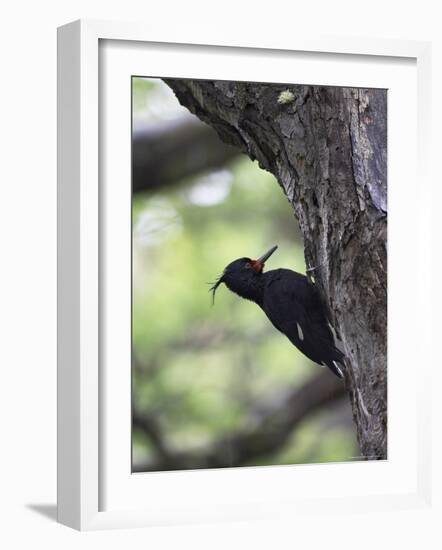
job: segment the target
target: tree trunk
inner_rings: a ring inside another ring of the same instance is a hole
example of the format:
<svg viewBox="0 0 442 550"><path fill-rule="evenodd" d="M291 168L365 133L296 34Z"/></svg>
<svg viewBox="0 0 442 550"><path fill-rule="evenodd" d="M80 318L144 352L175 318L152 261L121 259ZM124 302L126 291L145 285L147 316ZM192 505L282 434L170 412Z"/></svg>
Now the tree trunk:
<svg viewBox="0 0 442 550"><path fill-rule="evenodd" d="M331 321L342 341L348 361L346 381L351 400L361 453L366 458L386 459L387 455L387 165L386 139L387 99L385 90L214 81L168 80L167 83L174 91L180 102L205 122L213 126L223 140L239 147L261 166L276 176L296 215L304 238L306 265L311 268L316 283L328 308Z"/></svg>

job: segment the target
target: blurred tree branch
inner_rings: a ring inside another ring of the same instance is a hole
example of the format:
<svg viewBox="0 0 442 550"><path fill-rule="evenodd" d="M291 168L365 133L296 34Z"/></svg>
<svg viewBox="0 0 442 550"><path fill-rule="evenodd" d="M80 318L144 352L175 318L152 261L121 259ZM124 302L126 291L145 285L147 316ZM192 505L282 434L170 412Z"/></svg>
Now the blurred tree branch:
<svg viewBox="0 0 442 550"><path fill-rule="evenodd" d="M158 422L154 416L149 414L141 415L134 411L133 418L133 428L142 431L150 440L160 460L169 463L171 453L167 446Z"/></svg>
<svg viewBox="0 0 442 550"><path fill-rule="evenodd" d="M273 399L257 404L255 413L250 419L247 427L222 437L206 448L182 451L173 450L166 445L164 436L151 415L134 410L133 416L134 428L139 430L149 438L155 449L158 458L150 463L133 465L133 472L159 471L164 470L231 467L244 465L253 460L272 454L284 446L292 433L305 418L325 405L336 401L346 393L345 387L340 380L325 370L299 387L292 389L277 400Z"/></svg>
<svg viewBox="0 0 442 550"><path fill-rule="evenodd" d="M175 183L181 179L198 173L202 171L223 166L227 161L241 153L238 149L223 143L212 128L192 116L183 116L170 121L164 121L153 124L135 124L133 129L132 150L132 183L134 193L160 188Z"/></svg>

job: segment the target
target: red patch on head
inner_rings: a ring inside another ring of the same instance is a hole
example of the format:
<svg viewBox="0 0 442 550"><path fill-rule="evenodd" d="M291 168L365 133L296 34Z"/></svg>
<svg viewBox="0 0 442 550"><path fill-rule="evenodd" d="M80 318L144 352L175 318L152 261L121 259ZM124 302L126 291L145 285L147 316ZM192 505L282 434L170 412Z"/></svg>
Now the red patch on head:
<svg viewBox="0 0 442 550"><path fill-rule="evenodd" d="M265 264L261 263L256 260L252 260L251 262L251 266L254 271L258 273L262 273L263 269Z"/></svg>

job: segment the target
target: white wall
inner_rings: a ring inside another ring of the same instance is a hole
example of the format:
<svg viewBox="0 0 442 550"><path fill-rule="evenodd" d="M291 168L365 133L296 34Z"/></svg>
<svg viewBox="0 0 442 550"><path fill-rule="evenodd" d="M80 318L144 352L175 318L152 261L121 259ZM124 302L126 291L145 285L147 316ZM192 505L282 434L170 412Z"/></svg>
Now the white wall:
<svg viewBox="0 0 442 550"><path fill-rule="evenodd" d="M151 548L286 548L370 548L374 547L436 548L436 538L442 539L435 518L441 516L441 490L437 494L437 509L418 512L404 511L368 520L368 524L378 527L367 530L367 518L358 514L344 520L337 517L303 518L302 522L283 523L240 524L80 534L58 525L41 514L41 510L53 512L55 501L56 317L56 234L56 27L79 17L88 18L134 20L170 20L170 26L186 25L190 30L197 25L213 26L246 31L252 27L270 38L281 33L292 34L312 20L312 33L364 35L435 40L434 66L439 70L434 82L434 97L441 88L442 42L435 2L391 2L372 0L364 3L342 0L302 2L289 1L269 2L221 0L217 2L189 0L179 2L86 0L54 2L47 0L35 2L17 0L2 9L0 110L1 146L1 190L7 194L0 199L0 303L1 321L0 360L0 417L2 422L1 481L1 517L0 542L4 548L39 547L71 549L76 547L95 548L97 544L107 544L106 548L136 547ZM440 490L441 442L436 447L435 480ZM434 432L440 436L440 423L434 421ZM441 384L433 385L436 402ZM436 114L440 118L440 106Z"/></svg>

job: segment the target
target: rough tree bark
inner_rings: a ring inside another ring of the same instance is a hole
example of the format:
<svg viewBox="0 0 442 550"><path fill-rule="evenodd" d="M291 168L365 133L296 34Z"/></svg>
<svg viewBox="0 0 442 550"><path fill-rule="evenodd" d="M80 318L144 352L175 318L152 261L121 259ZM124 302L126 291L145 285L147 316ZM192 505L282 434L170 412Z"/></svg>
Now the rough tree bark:
<svg viewBox="0 0 442 550"><path fill-rule="evenodd" d="M387 100L385 90L211 81L174 80L168 79L167 83L174 91L179 101L202 120L213 126L223 140L239 147L262 167L275 175L295 213L304 237L305 256L307 267L315 267L314 278L329 310L330 318L342 341L348 360L346 383L349 391L361 452L364 457L382 459L387 457L387 184L386 120Z"/></svg>

